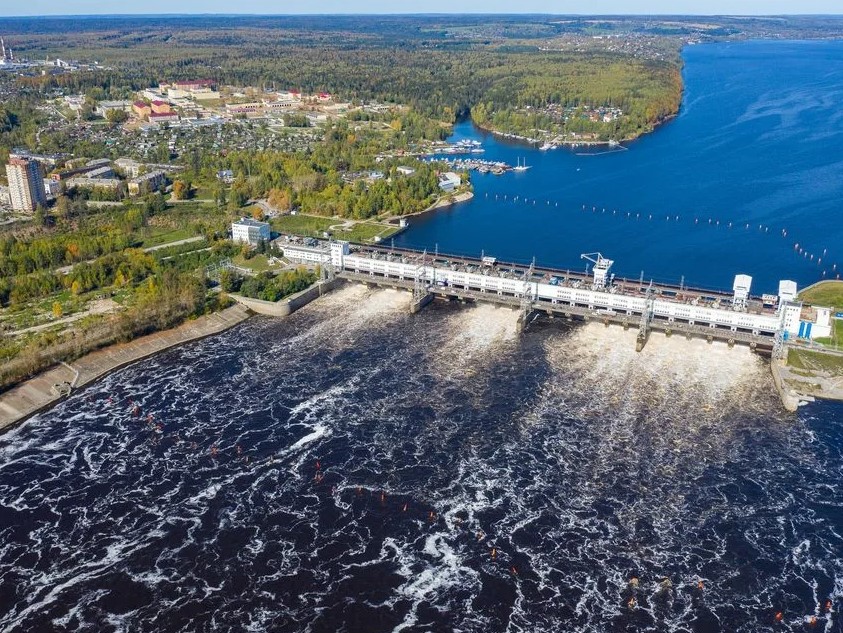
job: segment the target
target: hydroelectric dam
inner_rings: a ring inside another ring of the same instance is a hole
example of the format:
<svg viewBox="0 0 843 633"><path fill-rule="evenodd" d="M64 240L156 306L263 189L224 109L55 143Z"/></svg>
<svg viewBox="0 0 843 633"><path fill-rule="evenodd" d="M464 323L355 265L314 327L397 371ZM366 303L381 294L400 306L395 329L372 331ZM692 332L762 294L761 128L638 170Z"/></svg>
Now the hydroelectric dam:
<svg viewBox="0 0 843 633"><path fill-rule="evenodd" d="M473 258L386 247L350 245L346 242L282 236L276 243L290 261L321 266L328 277L411 291L413 295L410 310L415 313L436 297L499 304L520 310L518 326L521 332L535 319L543 316L594 321L637 329L636 348L642 350L652 329L662 331L668 336L677 335L724 341L730 345L744 344L760 353L782 355L788 340L824 336L829 328L829 309L806 307L797 299L796 282L786 280L780 281L778 294L751 295L752 278L744 273L735 276L732 293L728 292L645 281L643 275L638 279L619 278L611 272L614 262L597 252L580 256L591 264L591 271L580 272L504 262L488 256Z"/></svg>

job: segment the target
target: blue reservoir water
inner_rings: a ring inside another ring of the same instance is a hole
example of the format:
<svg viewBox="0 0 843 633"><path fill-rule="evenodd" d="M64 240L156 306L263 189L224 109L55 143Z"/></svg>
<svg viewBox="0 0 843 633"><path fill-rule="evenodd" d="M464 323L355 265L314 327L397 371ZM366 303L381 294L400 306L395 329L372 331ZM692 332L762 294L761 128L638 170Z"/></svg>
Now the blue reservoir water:
<svg viewBox="0 0 843 633"><path fill-rule="evenodd" d="M475 128L469 121L456 126L453 139L482 139L485 159L528 162L530 171L499 176L472 173L476 197L469 202L413 220L411 229L396 239L396 245L439 249L446 252L479 254L482 249L501 258L529 261L534 255L541 264L580 268L579 254L597 250L616 261L616 274L678 281L683 274L687 283L728 288L737 272L753 275L756 291L775 291L779 279L794 279L802 286L824 278L834 278L843 266L843 109L843 42L760 42L692 46L685 49L685 93L679 117L617 152L581 156L582 149L541 151L531 146L502 141Z"/></svg>

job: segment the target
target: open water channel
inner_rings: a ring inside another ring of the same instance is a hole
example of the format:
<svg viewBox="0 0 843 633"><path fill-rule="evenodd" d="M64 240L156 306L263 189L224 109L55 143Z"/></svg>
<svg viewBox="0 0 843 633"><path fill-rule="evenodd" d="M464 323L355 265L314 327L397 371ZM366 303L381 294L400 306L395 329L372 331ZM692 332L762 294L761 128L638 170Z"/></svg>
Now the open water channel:
<svg viewBox="0 0 843 633"><path fill-rule="evenodd" d="M466 122L457 126L452 140L480 140L486 152L478 158L530 165L529 171L501 176L472 174L476 197L449 210L413 219L409 230L397 238L395 244L478 256L481 250L503 259L529 262L534 255L541 264L582 270L581 253L599 251L615 261L619 276L652 278L679 283L681 276L694 285L730 289L735 273L752 274L757 292L776 292L779 279L793 279L802 286L843 273L843 84L843 45L839 42L775 42L763 41L686 47L684 54L685 93L679 117L622 149L582 147L541 152L532 147L497 139Z"/></svg>

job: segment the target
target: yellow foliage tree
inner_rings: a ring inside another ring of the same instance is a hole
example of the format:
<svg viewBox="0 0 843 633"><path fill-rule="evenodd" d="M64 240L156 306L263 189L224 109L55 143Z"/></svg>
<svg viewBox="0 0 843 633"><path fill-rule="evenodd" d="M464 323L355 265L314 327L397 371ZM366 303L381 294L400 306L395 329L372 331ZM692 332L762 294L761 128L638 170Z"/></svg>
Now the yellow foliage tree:
<svg viewBox="0 0 843 633"><path fill-rule="evenodd" d="M185 200L188 196L189 190L188 186L184 182L180 180L176 180L173 184L173 194L175 199L180 200Z"/></svg>
<svg viewBox="0 0 843 633"><path fill-rule="evenodd" d="M52 304L52 313L55 319L61 318L63 314L63 310L61 304L57 301Z"/></svg>
<svg viewBox="0 0 843 633"><path fill-rule="evenodd" d="M290 208L291 204L290 193L285 189L280 189L274 188L270 190L268 197L269 204L277 209L286 210Z"/></svg>

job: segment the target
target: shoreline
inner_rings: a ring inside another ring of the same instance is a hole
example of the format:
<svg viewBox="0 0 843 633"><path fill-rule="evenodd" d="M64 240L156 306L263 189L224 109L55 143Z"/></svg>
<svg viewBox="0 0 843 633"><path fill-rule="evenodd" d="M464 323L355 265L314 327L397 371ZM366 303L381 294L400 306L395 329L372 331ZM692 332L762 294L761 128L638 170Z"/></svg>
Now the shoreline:
<svg viewBox="0 0 843 633"><path fill-rule="evenodd" d="M664 125L678 117L680 112L664 117L664 118L656 123L653 128L635 136L623 138L617 141L609 140L604 141L584 140L566 140L552 143L551 149L563 148L572 149L582 146L587 147L610 147L634 142L645 136L655 132ZM493 128L481 126L468 117L474 127L483 132L500 138L533 146L549 142L544 140L501 131ZM540 150L539 146L533 149Z"/></svg>
<svg viewBox="0 0 843 633"><path fill-rule="evenodd" d="M452 196L442 196L428 207L422 210L398 216L391 217L388 221L397 220L420 216L435 211L453 206L473 199L474 195L474 191L466 191ZM404 227L389 237L393 237L404 231L409 227Z"/></svg>
<svg viewBox="0 0 843 633"><path fill-rule="evenodd" d="M111 345L82 356L71 364L58 364L15 386L0 395L0 433L4 433L38 413L54 406L66 398L77 389L87 385L125 366L167 350L223 332L247 320L252 314L240 304L188 321L174 328L157 332L122 343ZM68 385L73 385L67 394L64 387Z"/></svg>

